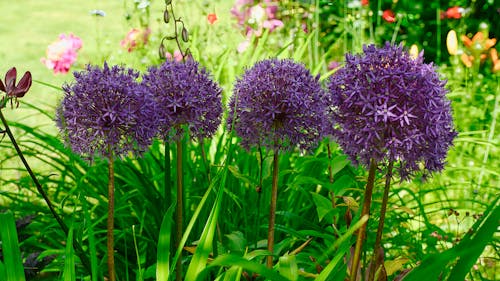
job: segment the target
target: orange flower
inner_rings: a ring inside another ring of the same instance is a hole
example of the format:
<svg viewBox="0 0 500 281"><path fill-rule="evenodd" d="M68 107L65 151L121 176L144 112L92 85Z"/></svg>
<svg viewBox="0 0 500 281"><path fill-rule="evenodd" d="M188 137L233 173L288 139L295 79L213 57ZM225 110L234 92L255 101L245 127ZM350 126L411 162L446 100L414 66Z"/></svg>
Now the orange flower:
<svg viewBox="0 0 500 281"><path fill-rule="evenodd" d="M495 73L500 71L500 61L498 57L498 53L496 49L494 48L490 50L490 54L493 65L492 68L492 72Z"/></svg>
<svg viewBox="0 0 500 281"><path fill-rule="evenodd" d="M461 56L461 60L464 64L465 66L469 68L472 67L472 63L474 59L474 57L472 56L466 55L468 54L463 53Z"/></svg>
<svg viewBox="0 0 500 281"><path fill-rule="evenodd" d="M461 40L462 40L465 46L471 50L482 51L487 51L496 44L496 39L494 38L488 39L490 38L485 38L485 34L483 32L479 31L471 39L468 37L464 35L461 36Z"/></svg>
<svg viewBox="0 0 500 281"><path fill-rule="evenodd" d="M211 13L207 15L207 19L209 23L209 24L213 25L215 22L216 20L217 22L217 17L215 13Z"/></svg>

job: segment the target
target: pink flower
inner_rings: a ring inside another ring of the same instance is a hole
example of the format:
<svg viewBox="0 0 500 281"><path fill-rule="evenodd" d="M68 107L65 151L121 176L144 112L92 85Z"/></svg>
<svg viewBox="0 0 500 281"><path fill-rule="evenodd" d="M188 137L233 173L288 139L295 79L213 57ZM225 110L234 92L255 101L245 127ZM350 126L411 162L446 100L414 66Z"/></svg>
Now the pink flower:
<svg viewBox="0 0 500 281"><path fill-rule="evenodd" d="M263 22L262 26L265 28L269 29L272 32L275 28L282 27L284 26L283 22L279 20L273 19L269 20L267 20Z"/></svg>
<svg viewBox="0 0 500 281"><path fill-rule="evenodd" d="M174 60L178 62L183 60L183 58L182 54L179 50L175 50L172 57L172 54L168 52L165 53L165 58L169 60Z"/></svg>
<svg viewBox="0 0 500 281"><path fill-rule="evenodd" d="M246 35L250 34L258 36L262 35L263 31L263 28L273 31L275 28L283 26L283 22L275 18L278 10L278 6L274 0L263 0L256 4L251 0L237 0L231 10L231 12L238 22L238 24L243 30ZM253 30L253 33L249 33L249 30Z"/></svg>
<svg viewBox="0 0 500 281"><path fill-rule="evenodd" d="M395 21L395 15L393 11L388 9L383 12L382 18L386 21L390 23L396 22Z"/></svg>
<svg viewBox="0 0 500 281"><path fill-rule="evenodd" d="M251 43L249 39L246 39L246 40L240 43L237 48L238 53L242 53L249 47Z"/></svg>
<svg viewBox="0 0 500 281"><path fill-rule="evenodd" d="M82 46L82 40L78 37L71 33L68 35L64 34L60 34L58 40L49 45L46 52L46 57L41 59L41 62L47 66L47 68L52 69L56 73L67 73L72 65L77 59L77 52Z"/></svg>
<svg viewBox="0 0 500 281"><path fill-rule="evenodd" d="M149 28L142 29L138 28L133 28L128 32L126 36L120 43L120 44L123 48L127 49L128 52L132 52L133 50L143 46L147 44L149 36L151 32L151 29Z"/></svg>
<svg viewBox="0 0 500 281"><path fill-rule="evenodd" d="M214 21L217 21L217 15L214 13L210 13L212 14L208 14L207 17L208 22L212 25L216 22Z"/></svg>

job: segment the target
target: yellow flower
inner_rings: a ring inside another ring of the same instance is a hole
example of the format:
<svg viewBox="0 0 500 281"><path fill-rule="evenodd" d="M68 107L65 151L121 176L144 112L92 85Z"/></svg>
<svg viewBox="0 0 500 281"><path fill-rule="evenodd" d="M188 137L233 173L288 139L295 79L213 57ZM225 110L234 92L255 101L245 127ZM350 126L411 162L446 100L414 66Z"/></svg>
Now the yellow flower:
<svg viewBox="0 0 500 281"><path fill-rule="evenodd" d="M415 44L413 44L410 48L409 53L411 57L415 59L418 58L419 53L418 46Z"/></svg>
<svg viewBox="0 0 500 281"><path fill-rule="evenodd" d="M456 55L458 51L458 41L456 33L454 30L450 30L447 35L446 43L447 49L450 55Z"/></svg>

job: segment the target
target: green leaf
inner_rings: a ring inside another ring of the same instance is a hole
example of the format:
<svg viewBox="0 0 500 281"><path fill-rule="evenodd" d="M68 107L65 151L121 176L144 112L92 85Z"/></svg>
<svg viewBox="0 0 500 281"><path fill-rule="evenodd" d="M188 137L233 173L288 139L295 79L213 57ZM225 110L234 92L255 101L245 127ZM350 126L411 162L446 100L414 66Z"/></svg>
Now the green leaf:
<svg viewBox="0 0 500 281"><path fill-rule="evenodd" d="M197 247L187 270L185 280L195 280L198 275L206 266L207 260L212 248L216 226L221 207L221 204L224 192L224 188L220 185L217 197L208 219L206 223Z"/></svg>
<svg viewBox="0 0 500 281"><path fill-rule="evenodd" d="M0 236L2 244L3 255L4 263L3 265L6 272L4 280L9 281L25 281L24 269L19 248L17 232L14 217L12 213L9 211L4 213L0 213L0 221L2 222L0 225Z"/></svg>
<svg viewBox="0 0 500 281"><path fill-rule="evenodd" d="M159 234L157 250L157 254L156 275L157 280L168 280L170 272L170 248L171 236L173 221L173 213L175 209L175 201L169 208L163 218Z"/></svg>
<svg viewBox="0 0 500 281"><path fill-rule="evenodd" d="M279 272L285 277L292 281L294 281L298 280L298 266L296 260L296 256L294 255L284 255L279 258L278 269L279 267Z"/></svg>
<svg viewBox="0 0 500 281"><path fill-rule="evenodd" d="M316 207L316 210L318 214L319 221L322 221L328 214L329 216L328 218L330 221L331 217L331 213L334 211L331 200L317 193L311 192L312 198L314 203Z"/></svg>
<svg viewBox="0 0 500 281"><path fill-rule="evenodd" d="M75 264L75 259L73 245L73 227L71 226L69 230L68 237L67 237L65 254L64 265L63 280L66 281L75 281L76 279Z"/></svg>
<svg viewBox="0 0 500 281"><path fill-rule="evenodd" d="M290 281L282 275L273 270L266 267L265 265L247 260L244 257L228 254L222 255L216 258L205 270L201 271L199 275L193 280L205 280L206 275L209 269L219 266L238 266L249 271L254 272L265 278L275 281Z"/></svg>

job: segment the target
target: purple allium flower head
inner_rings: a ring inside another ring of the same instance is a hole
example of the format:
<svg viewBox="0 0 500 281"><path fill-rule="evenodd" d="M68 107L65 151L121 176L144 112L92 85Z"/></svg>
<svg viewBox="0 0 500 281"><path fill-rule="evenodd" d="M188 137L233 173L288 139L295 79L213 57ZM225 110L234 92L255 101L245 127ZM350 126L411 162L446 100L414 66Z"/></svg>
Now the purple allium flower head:
<svg viewBox="0 0 500 281"><path fill-rule="evenodd" d="M143 77L142 84L154 97L159 108L159 116L160 120L159 135L166 140L179 140L184 132L182 126L187 125L192 138L199 138L210 137L215 133L221 121L222 109L221 93L222 91L218 84L211 80L209 73L194 60L189 60L182 62L168 60L158 67L150 67L148 71Z"/></svg>
<svg viewBox="0 0 500 281"><path fill-rule="evenodd" d="M346 64L330 77L328 86L331 96L333 108L333 118L336 124L331 134L354 163L360 162L365 165L369 164L371 158L382 164L386 161L400 161L399 173L402 179L407 179L419 171L419 163L424 163L424 176L432 172L442 170L447 152L457 134L454 129L449 100L444 95L448 92L445 88L446 81L440 79L433 65L423 63L423 52L415 60L400 46L393 46L386 42L384 47L378 48L373 45L363 46L364 54L354 55L346 54Z"/></svg>
<svg viewBox="0 0 500 281"><path fill-rule="evenodd" d="M297 145L304 149L309 149L316 144L322 135L322 128L324 123L326 104L323 99L324 93L319 82L319 77L313 77L304 65L295 62L289 59L280 60L276 59L267 59L259 62L247 70L236 82L233 95L229 105L230 112L227 122L230 130L234 130L241 139L242 146L248 149L254 145L261 145L270 149L288 149Z"/></svg>
<svg viewBox="0 0 500 281"><path fill-rule="evenodd" d="M85 71L74 73L75 83L63 85L65 95L57 112L56 122L73 151L84 156L92 157L96 154L109 158L110 148L113 155L120 156L130 151L141 152L149 145L157 130L157 117L154 100L151 95L145 92L136 80L139 75L136 71L119 66L110 67L105 63L103 68L88 65Z"/></svg>

